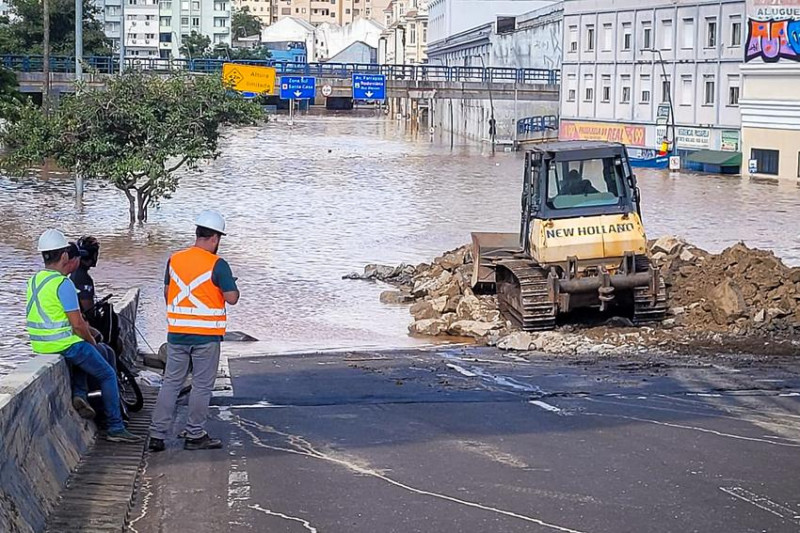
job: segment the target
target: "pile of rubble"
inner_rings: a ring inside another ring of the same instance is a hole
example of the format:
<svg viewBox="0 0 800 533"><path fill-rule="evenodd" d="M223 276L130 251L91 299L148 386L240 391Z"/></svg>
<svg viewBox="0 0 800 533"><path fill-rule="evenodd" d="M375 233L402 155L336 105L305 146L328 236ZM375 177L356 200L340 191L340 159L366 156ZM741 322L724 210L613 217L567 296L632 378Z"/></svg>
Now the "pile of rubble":
<svg viewBox="0 0 800 533"><path fill-rule="evenodd" d="M725 337L792 338L800 329L800 268L789 268L771 252L749 248L740 242L718 254L712 254L675 237L663 237L649 243L649 253L654 265L659 268L667 284L670 308L669 315L663 322L652 327L633 328L628 320L616 318L600 326L563 326L552 332L528 333L517 331L500 315L494 295L477 295L471 290L472 260L470 247L466 246L447 252L429 264L389 266L368 265L363 274L352 274L347 278L378 280L394 285L397 289L381 293L381 301L388 304L409 304L414 320L408 328L412 335L468 337L506 349L540 351L554 353L586 353L609 354L660 350L665 351L690 343L692 339L709 339L718 344Z"/></svg>

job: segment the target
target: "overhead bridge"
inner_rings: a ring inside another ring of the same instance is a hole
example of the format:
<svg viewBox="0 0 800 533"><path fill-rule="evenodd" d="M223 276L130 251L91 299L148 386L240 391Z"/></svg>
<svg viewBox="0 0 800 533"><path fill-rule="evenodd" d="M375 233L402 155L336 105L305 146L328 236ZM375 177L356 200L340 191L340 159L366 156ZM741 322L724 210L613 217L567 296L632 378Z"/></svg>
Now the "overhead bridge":
<svg viewBox="0 0 800 533"><path fill-rule="evenodd" d="M559 101L560 70L498 67L470 67L427 65L388 65L345 63L300 63L246 60L242 61L229 61L222 59L137 59L127 58L123 68L159 73L185 72L201 75L221 75L222 65L227 62L274 67L278 77L285 75L316 77L317 99L322 99L322 88L327 85L331 88L330 97L352 98L352 75L356 73L385 75L387 98L434 99L475 99ZM43 56L2 55L2 66L16 72L22 92L43 92ZM120 71L119 57L98 56L83 58L84 81L90 85L104 85L107 77ZM74 88L75 57L50 57L51 85L53 92L72 92Z"/></svg>

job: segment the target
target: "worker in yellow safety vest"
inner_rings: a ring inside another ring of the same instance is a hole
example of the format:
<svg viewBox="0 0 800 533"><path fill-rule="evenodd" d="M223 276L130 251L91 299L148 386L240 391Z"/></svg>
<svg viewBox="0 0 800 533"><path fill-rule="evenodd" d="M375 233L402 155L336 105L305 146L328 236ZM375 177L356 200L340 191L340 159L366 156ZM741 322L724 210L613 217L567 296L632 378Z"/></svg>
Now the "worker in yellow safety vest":
<svg viewBox="0 0 800 533"><path fill-rule="evenodd" d="M210 437L205 430L208 408L219 362L220 344L225 334L227 323L226 305L235 305L239 299L239 291L228 263L217 255L222 235L226 235L224 218L216 211L204 211L196 218L195 245L173 254L168 261L164 279L167 321L167 358L164 377L150 427L150 450L157 452L165 449L165 439L173 424L177 399L192 364L192 386L185 436L184 448L188 450L217 449L222 447L221 441Z"/></svg>
<svg viewBox="0 0 800 533"><path fill-rule="evenodd" d="M77 268L81 253L77 245L68 242L60 231L51 228L41 235L38 242L38 250L44 258L44 269L33 276L27 283L27 327L33 351L38 354L62 354L73 372L73 395L72 404L83 418L92 418L96 415L87 398L86 377L93 377L100 385L107 428L106 439L113 442L134 443L143 439L128 432L121 417L119 391L115 371L98 351L96 342L80 310L75 286L66 276Z"/></svg>

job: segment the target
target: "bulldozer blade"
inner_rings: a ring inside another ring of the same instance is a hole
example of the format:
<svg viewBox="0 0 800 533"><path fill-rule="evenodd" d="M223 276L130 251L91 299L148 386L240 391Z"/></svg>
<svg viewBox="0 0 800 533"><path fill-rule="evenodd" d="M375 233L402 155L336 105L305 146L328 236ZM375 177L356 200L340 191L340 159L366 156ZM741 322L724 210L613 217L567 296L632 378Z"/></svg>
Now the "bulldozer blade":
<svg viewBox="0 0 800 533"><path fill-rule="evenodd" d="M495 287L495 263L500 260L513 258L523 252L520 243L520 238L518 234L510 233L473 232L472 236L474 265L471 285L474 288L480 285Z"/></svg>

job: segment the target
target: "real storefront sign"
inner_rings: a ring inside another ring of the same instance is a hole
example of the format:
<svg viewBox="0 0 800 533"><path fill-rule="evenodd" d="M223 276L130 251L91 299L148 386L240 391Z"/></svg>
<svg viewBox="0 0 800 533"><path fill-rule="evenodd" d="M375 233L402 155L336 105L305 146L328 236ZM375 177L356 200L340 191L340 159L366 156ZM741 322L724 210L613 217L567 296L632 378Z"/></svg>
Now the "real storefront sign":
<svg viewBox="0 0 800 533"><path fill-rule="evenodd" d="M646 143L646 128L642 126L595 122L580 122L576 121L562 120L560 125L559 134L559 140L573 140L604 141L617 142L632 146L644 147Z"/></svg>
<svg viewBox="0 0 800 533"><path fill-rule="evenodd" d="M679 148L694 149L710 149L711 130L703 128L698 128L676 127L675 132L676 141ZM656 128L656 134L658 139L663 139L666 134L666 127L662 126Z"/></svg>
<svg viewBox="0 0 800 533"><path fill-rule="evenodd" d="M721 140L720 149L723 151L727 151L738 152L740 149L740 135L739 131L727 130L723 130L721 133Z"/></svg>

